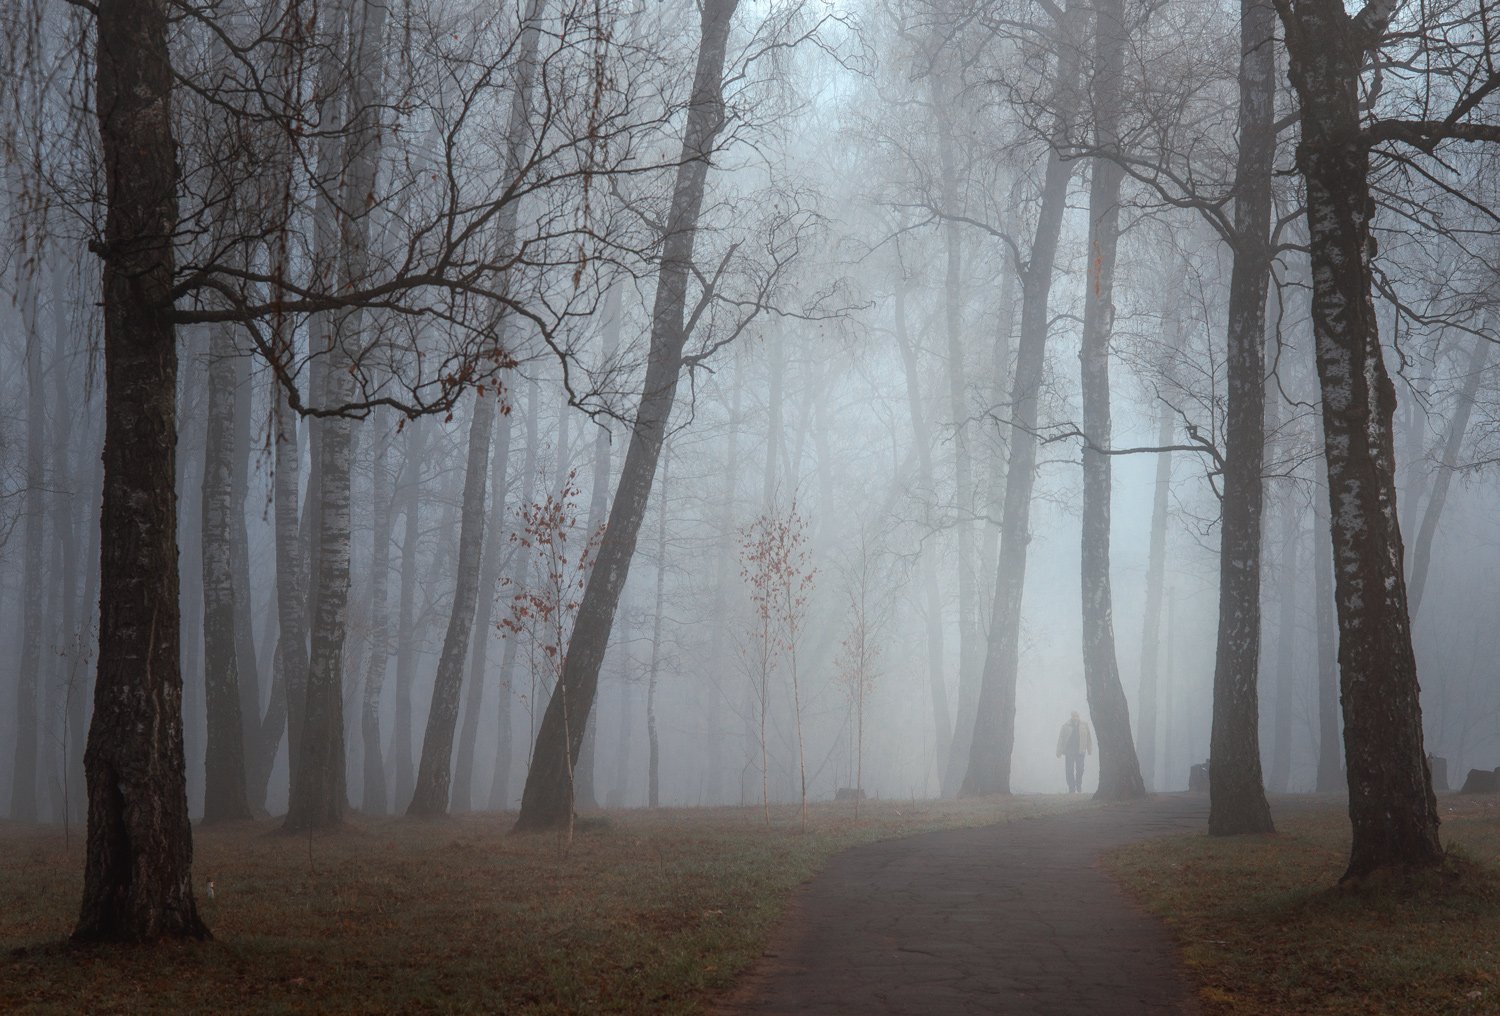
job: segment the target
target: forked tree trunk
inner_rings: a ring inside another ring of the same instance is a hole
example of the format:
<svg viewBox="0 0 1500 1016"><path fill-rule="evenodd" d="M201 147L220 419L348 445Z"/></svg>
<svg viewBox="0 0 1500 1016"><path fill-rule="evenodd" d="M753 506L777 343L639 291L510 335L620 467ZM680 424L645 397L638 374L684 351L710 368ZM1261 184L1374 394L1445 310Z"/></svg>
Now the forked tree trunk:
<svg viewBox="0 0 1500 1016"><path fill-rule="evenodd" d="M1258 688L1260 643L1261 521L1263 503L1265 307L1270 265L1271 174L1275 148L1275 74L1274 13L1269 0L1242 0L1239 81L1239 143L1234 214L1235 247L1230 290L1226 365L1228 386L1222 496L1219 611L1210 751L1210 835L1269 832L1274 829L1263 789L1259 741Z"/></svg>
<svg viewBox="0 0 1500 1016"><path fill-rule="evenodd" d="M1009 793L1013 749L1022 600L1029 538L1029 522L1036 467L1038 406L1050 320L1049 300L1059 237L1074 163L1059 158L1055 146L1049 153L1044 174L1039 213L1029 259L1022 280L1022 305L1016 368L1009 406L1012 420L992 618L971 747L960 793L965 796ZM1054 31L1060 46L1053 97L1061 111L1057 130L1059 139L1064 136L1079 79L1079 60L1074 44L1082 35L1082 10L1077 0L1069 0Z"/></svg>
<svg viewBox="0 0 1500 1016"><path fill-rule="evenodd" d="M1088 438L1082 451L1083 479L1081 538L1081 573L1083 656L1088 703L1098 741L1099 777L1097 799L1122 800L1144 797L1145 792L1131 729L1129 709L1120 677L1114 636L1110 557L1112 466L1105 450L1112 442L1109 378L1109 346L1113 322L1114 274L1119 232L1119 207L1123 170L1111 159L1094 159L1090 192L1089 274L1086 289L1081 361L1083 429ZM1126 33L1122 0L1097 0L1094 106L1096 140L1102 147L1117 148Z"/></svg>
<svg viewBox="0 0 1500 1016"><path fill-rule="evenodd" d="M237 617L231 541L233 518L233 474L235 467L234 412L237 358L230 325L211 326L208 374L208 408L206 424L204 470L201 492L201 525L205 699L207 723L203 822L208 823L249 818L251 814L247 797L244 742L235 626Z"/></svg>
<svg viewBox="0 0 1500 1016"><path fill-rule="evenodd" d="M175 487L176 334L170 317L174 267L172 240L177 226L175 141L171 129L172 72L167 41L167 8L157 0L102 0L97 4L96 93L107 200L103 281L106 422L102 513L100 658L85 763L88 787L88 825L83 894L75 941L148 941L166 938L207 938L192 892L192 838L187 805L182 723Z"/></svg>
<svg viewBox="0 0 1500 1016"><path fill-rule="evenodd" d="M1374 5L1356 19L1336 0L1309 0L1282 12L1291 60L1290 75L1300 103L1302 134L1297 163L1307 185L1307 213L1314 285L1312 303L1328 475L1352 844L1346 879L1358 879L1384 868L1428 868L1442 862L1436 803L1423 741L1418 678L1411 636L1396 495L1393 429L1395 391L1385 367L1371 295L1372 220L1375 206L1369 182L1370 158L1361 130L1361 74L1395 4Z"/></svg>
<svg viewBox="0 0 1500 1016"><path fill-rule="evenodd" d="M683 147L666 225L652 319L651 338L642 396L605 535L585 589L560 680L548 703L525 787L517 829L564 828L571 822L574 796L571 776L597 688L599 669L646 507L675 395L687 333L685 314L697 226L715 140L724 123L723 78L729 28L738 0L705 0L702 9L702 35L688 111Z"/></svg>

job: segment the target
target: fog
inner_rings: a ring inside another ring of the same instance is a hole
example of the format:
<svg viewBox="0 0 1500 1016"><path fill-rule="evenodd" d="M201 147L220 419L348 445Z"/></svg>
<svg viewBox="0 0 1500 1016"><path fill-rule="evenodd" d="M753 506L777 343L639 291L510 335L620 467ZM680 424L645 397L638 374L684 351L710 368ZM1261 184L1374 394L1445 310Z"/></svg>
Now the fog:
<svg viewBox="0 0 1500 1016"><path fill-rule="evenodd" d="M958 796L976 739L1009 751L1004 792L1064 793L1058 729L1075 709L1105 735L1109 675L1087 683L1085 602L1101 602L1084 556L1086 458L1108 467L1106 627L1145 788L1177 792L1210 753L1229 422L1232 252L1221 231L1233 207L1239 19L1214 3L1128 12L1129 43L1116 81L1096 55L1091 19L1023 4L741 3L728 30L722 119L702 156L686 150L700 9L680 3L502 3L498 11L449 0L392 5L382 35L311 43L295 73L271 5L236 0L174 25L169 42L183 80L172 116L178 140L176 490L183 726L188 810L198 819L214 792L211 712L233 699L249 810L281 815L291 806L292 748L323 658L337 661L341 768L351 809L401 815L413 804L426 736L451 742L449 810L517 810L590 581L620 517L628 448L659 343L686 165L708 167L682 274L676 387L627 557L570 778L578 809L789 804L857 787L874 799ZM76 14L40 4L6 28L40 47L7 59L0 421L0 815L79 823L86 807L83 759L98 661L106 349L100 275L105 175ZM1471 149L1426 177L1380 162L1376 313L1396 394L1395 469L1427 752L1446 758L1447 778L1500 765L1493 577L1500 565L1493 506L1500 383L1493 366L1493 226L1480 211L1495 174ZM1326 477L1296 137L1274 142L1273 243L1264 335L1265 429L1260 550L1259 747L1268 790L1302 793L1319 787L1322 647L1335 637ZM1122 164L1112 284L1101 311L1096 174ZM1020 580L1013 719L980 687L1006 688L996 589ZM1080 372L1087 323L1099 320L1107 346L1105 425L1090 417ZM1040 384L1025 420L1025 321L1042 272ZM447 641L462 676L446 733L429 722ZM321 607L329 539L348 548L346 604ZM329 529L328 455L349 469L347 530ZM255 68L297 87L285 106L243 91ZM779 578L753 546L768 526L791 544ZM1008 483L1018 447L1035 456L1031 490ZM206 26L259 41L229 61ZM283 645L287 604L307 621L294 654ZM1297 101L1281 72L1270 101L1284 115ZM1087 760L1083 791L1098 789L1103 746ZM327 72L343 97L335 110L313 82ZM1060 206L1052 265L1042 234ZM348 198L365 162L374 182ZM1163 572L1150 577L1155 524Z"/></svg>

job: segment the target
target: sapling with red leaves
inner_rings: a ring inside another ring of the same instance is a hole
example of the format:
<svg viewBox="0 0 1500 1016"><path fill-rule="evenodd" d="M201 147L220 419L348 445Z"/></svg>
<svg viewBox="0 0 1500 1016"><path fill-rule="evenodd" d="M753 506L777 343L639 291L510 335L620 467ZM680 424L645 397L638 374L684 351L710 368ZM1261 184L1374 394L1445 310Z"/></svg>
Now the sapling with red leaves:
<svg viewBox="0 0 1500 1016"><path fill-rule="evenodd" d="M792 689L794 719L797 739L800 783L801 826L805 829L807 801L806 757L801 718L800 687L797 656L798 639L806 623L808 599L817 570L809 565L810 553L806 546L807 524L793 504L785 513L775 508L766 510L742 530L741 573L749 588L753 617L748 652L758 708L762 771L763 811L769 825L768 756L766 729L771 674L780 660L785 659Z"/></svg>
<svg viewBox="0 0 1500 1016"><path fill-rule="evenodd" d="M511 594L509 608L497 625L504 637L525 639L530 652L532 679L531 704L537 701L537 676L547 678L546 696L563 680L572 630L591 568L604 533L603 524L589 532L578 507L579 490L574 469L556 493L549 493L543 500L527 502L520 507L521 527L509 537L517 552L529 559L529 567L517 573L530 577ZM562 696L565 731L571 727L566 686ZM570 764L567 772L570 800L573 792L574 773ZM573 829L571 809L566 838L571 844ZM515 585L508 577L501 585Z"/></svg>

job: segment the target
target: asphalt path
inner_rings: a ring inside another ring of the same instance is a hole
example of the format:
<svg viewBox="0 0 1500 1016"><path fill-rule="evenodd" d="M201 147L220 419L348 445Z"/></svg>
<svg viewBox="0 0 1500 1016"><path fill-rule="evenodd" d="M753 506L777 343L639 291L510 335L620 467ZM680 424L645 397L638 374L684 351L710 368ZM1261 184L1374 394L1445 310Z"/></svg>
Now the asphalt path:
<svg viewBox="0 0 1500 1016"><path fill-rule="evenodd" d="M1165 927L1124 895L1098 863L1101 854L1117 846L1155 836L1205 830L1208 804L1206 795L1159 795L1146 802L1101 806L972 829L949 830L863 845L839 855L799 892L766 954L717 1011L723 1016L908 1014L915 1016L994 1014L1001 1016L1163 1016L1197 1013L1193 993Z"/></svg>

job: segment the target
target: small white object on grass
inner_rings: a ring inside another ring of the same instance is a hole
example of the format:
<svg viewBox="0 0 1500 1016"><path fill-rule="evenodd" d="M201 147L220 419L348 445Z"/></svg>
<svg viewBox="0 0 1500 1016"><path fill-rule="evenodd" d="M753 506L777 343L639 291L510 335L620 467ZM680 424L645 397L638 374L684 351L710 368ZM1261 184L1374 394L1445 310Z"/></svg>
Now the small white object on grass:
<svg viewBox="0 0 1500 1016"><path fill-rule="evenodd" d="M213 879L208 879L206 888L207 898L212 901L215 897L215 883Z"/></svg>

